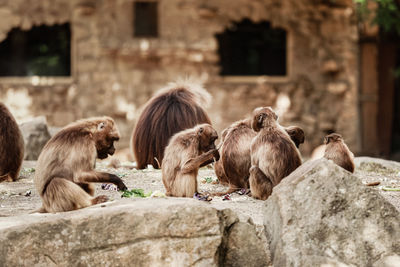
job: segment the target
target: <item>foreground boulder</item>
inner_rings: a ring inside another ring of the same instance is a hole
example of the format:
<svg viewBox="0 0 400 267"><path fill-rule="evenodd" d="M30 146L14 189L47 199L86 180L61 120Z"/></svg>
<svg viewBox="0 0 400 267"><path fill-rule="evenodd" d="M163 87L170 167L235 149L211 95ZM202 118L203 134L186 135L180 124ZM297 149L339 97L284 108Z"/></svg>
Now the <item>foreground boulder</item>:
<svg viewBox="0 0 400 267"><path fill-rule="evenodd" d="M20 127L24 139L25 147L25 153L24 160L37 160L43 147L51 137L47 125L46 118L43 116L35 118L32 120L21 124Z"/></svg>
<svg viewBox="0 0 400 267"><path fill-rule="evenodd" d="M329 266L381 266L378 264L392 260L396 260L400 254L400 213L374 189L362 184L360 178L335 165L333 162L321 159L311 162L307 162L286 178L276 187L265 205L265 227L267 236L270 241L270 248L274 266L320 266L325 263Z"/></svg>
<svg viewBox="0 0 400 267"><path fill-rule="evenodd" d="M230 209L218 210L196 200L168 198L170 199L127 200L95 206L77 211L54 214L35 214L4 218L0 218L0 266L123 266L240 266L245 262L246 266L267 266L269 262L268 255L256 233L254 225L247 222L240 222L235 214Z"/></svg>

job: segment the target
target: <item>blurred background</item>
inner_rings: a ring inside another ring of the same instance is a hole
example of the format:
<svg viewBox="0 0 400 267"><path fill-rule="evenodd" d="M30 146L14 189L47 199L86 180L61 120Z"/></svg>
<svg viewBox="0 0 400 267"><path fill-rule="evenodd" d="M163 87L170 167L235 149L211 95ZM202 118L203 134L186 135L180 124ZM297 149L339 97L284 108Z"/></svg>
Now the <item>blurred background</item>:
<svg viewBox="0 0 400 267"><path fill-rule="evenodd" d="M325 135L334 131L342 134L350 148L356 155L371 155L400 160L400 22L399 1L390 0L139 0L0 0L0 100L6 104L20 123L38 116L45 116L50 127L61 127L74 120L91 116L108 115L115 119L123 137L118 148L128 148L131 133L143 105L157 90L176 79L189 77L202 83L213 96L213 104L207 110L214 126L219 132L234 121L245 118L256 106L272 106L279 112L281 125L298 125L306 131L306 142L301 148L302 155L309 156L314 148L321 144Z"/></svg>

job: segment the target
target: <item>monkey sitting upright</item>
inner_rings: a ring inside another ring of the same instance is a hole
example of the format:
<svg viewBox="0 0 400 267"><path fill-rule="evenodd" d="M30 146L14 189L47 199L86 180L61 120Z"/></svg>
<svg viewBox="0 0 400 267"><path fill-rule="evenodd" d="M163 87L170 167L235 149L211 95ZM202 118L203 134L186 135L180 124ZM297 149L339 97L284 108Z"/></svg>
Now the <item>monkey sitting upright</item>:
<svg viewBox="0 0 400 267"><path fill-rule="evenodd" d="M20 170L24 155L24 141L20 130L13 116L8 109L3 103L0 103L0 182L5 181L11 182L17 180Z"/></svg>
<svg viewBox="0 0 400 267"><path fill-rule="evenodd" d="M199 168L219 159L219 154L214 142L218 137L217 132L208 124L201 124L189 129L179 132L172 137L167 147L165 148L164 157L162 164L162 178L166 191L166 196L185 197L192 197L197 191L197 176Z"/></svg>
<svg viewBox="0 0 400 267"><path fill-rule="evenodd" d="M267 199L272 192L273 187L280 183L281 180L292 172L301 165L301 158L295 144L283 127L280 126L277 121L278 117L270 107L262 107L254 109L253 114L252 127L254 131L259 132L253 140L251 144L251 164L249 181L250 185L250 189L253 197L264 200Z"/></svg>
<svg viewBox="0 0 400 267"><path fill-rule="evenodd" d="M94 170L96 158L103 159L115 153L114 141L118 141L120 137L118 130L113 119L106 117L99 117L78 121L69 125L64 128L49 140L43 149L38 160L34 180L35 186L44 202L40 212L58 212L74 210L86 207L107 201L108 199L104 194L94 198L94 187L91 183L98 182L111 183L116 184L119 190L126 190L127 188L123 182L118 176L109 173L96 171Z"/></svg>
<svg viewBox="0 0 400 267"><path fill-rule="evenodd" d="M243 188L249 188L249 170L251 166L251 158L250 153L251 143L253 139L257 134L252 128L251 123L251 119L246 119L236 122L231 125L222 132L222 144L219 150L221 159L214 164L214 168L217 176L221 183L222 184L229 185L229 189L224 192L214 193L214 195L223 195L228 194ZM298 148L301 143L304 143L304 132L300 127L294 126L290 126L284 129Z"/></svg>
<svg viewBox="0 0 400 267"><path fill-rule="evenodd" d="M355 166L353 161L354 157L353 153L352 153L344 142L342 136L336 133L333 133L326 136L324 142L326 146L324 156L325 158L331 160L336 164L350 172L354 173Z"/></svg>

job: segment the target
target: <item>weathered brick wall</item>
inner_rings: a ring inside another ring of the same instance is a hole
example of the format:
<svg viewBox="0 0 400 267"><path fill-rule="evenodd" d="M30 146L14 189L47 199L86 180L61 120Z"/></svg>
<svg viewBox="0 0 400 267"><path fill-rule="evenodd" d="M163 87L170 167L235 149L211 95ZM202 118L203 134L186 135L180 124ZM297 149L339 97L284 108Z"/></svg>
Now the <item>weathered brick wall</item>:
<svg viewBox="0 0 400 267"><path fill-rule="evenodd" d="M331 129L343 134L351 149L357 151L358 113L357 109L358 67L358 38L356 18L351 0L334 1L284 0L234 0L159 0L159 38L151 39L134 38L132 32L133 23L132 0L87 0L83 1L55 0L1 0L0 5L0 38L5 38L8 31L15 26L26 30L34 25L70 22L72 35L72 79L40 81L36 86L27 79L0 79L0 99L10 105L20 119L29 115L46 115L50 124L60 126L79 118L105 114L115 118L124 137L120 146L128 146L130 134L141 107L157 89L180 77L191 76L205 82L205 86L215 98L209 113L217 130L221 130L232 122L249 115L254 107L270 105L276 107L278 100L291 100L287 112L279 118L283 125L299 125L305 129L307 141L301 151L308 155L313 147L321 143L324 131ZM219 76L216 34L246 17L254 21L269 20L273 26L284 28L288 33L288 76L281 80L264 78L236 81ZM14 94L23 95L26 101L15 102Z"/></svg>

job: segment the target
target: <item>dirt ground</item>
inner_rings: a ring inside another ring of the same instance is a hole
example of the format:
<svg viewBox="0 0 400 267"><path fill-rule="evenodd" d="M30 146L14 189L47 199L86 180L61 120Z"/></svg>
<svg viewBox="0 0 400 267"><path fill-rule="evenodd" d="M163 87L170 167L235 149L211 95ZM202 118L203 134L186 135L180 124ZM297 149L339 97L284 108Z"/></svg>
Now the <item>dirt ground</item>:
<svg viewBox="0 0 400 267"><path fill-rule="evenodd" d="M30 161L25 161L18 181L11 183L0 183L0 217L27 214L41 207L41 203L40 197L37 193L33 183L34 170L36 162ZM125 167L116 169L107 167L107 162L98 162L96 168L101 171L107 171L116 174L121 177L129 189L143 189L145 193L155 192L166 193L161 178L161 171L153 169L138 170ZM250 216L255 224L261 225L262 221L261 210L263 206L263 201L256 200L246 195L240 195L237 193L230 194L231 200L223 200L223 197L213 197L212 201L207 203L219 209L227 208L231 208L236 211L242 220L247 220ZM229 188L215 183L216 177L213 169L205 167L200 169L198 177L199 187L199 191L211 193L216 192L222 192ZM111 201L117 201L121 199L122 192L111 190L103 190L100 184L96 184L96 195L102 194L109 196ZM129 166L127 162L122 166Z"/></svg>
<svg viewBox="0 0 400 267"><path fill-rule="evenodd" d="M37 209L41 206L41 201L39 196L34 187L33 178L36 162L26 161L23 165L19 181L12 183L0 183L0 217L21 215L29 213ZM364 184L375 183L380 183L371 187L378 191L382 195L400 211L400 191L386 191L387 188L400 188L400 165L390 165L390 167L377 163L360 162L357 168L355 174L361 179ZM143 189L145 193L153 192L157 192L162 195L165 191L162 183L160 170L149 169L141 170L132 169L132 165L128 163L122 163L124 167L116 169L107 167L108 162L100 162L96 165L98 170L111 172L116 174L122 178L129 189ZM211 206L219 209L226 208L230 208L236 211L242 220L247 220L250 216L256 225L262 225L262 215L263 201L256 200L246 195L241 195L237 193L230 194L230 200L223 200L223 197L213 197L212 201L208 202ZM201 169L198 176L199 188L200 192L206 192L211 193L218 192L222 192L228 188L216 183L217 179L213 169L205 167ZM108 195L112 201L117 201L121 199L121 192L110 190L103 190L100 184L96 184L96 195L103 194Z"/></svg>

